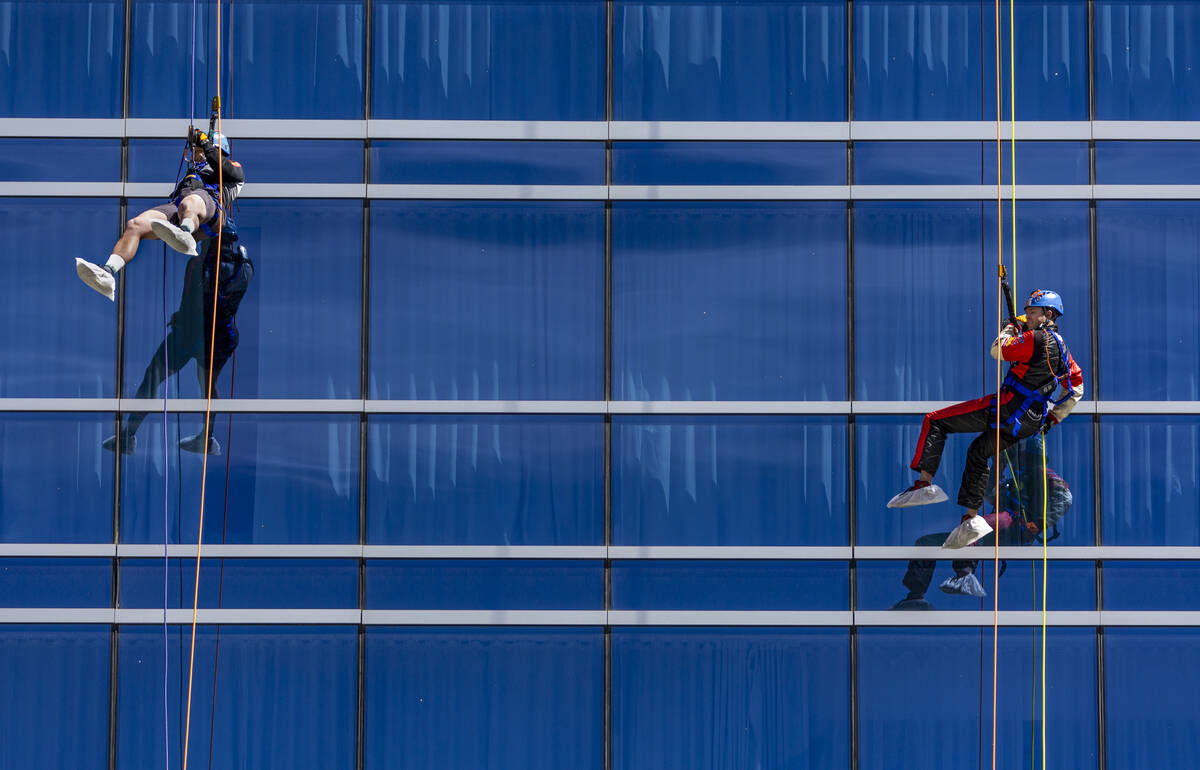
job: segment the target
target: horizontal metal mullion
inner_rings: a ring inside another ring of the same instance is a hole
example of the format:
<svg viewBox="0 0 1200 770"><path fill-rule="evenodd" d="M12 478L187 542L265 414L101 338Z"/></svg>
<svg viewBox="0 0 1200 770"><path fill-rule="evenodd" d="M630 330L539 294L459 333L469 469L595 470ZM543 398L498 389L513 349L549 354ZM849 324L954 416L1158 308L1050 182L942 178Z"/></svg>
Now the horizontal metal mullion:
<svg viewBox="0 0 1200 770"><path fill-rule="evenodd" d="M17 558L21 557L52 558L64 557L69 558L110 558L116 555L116 546L110 543L104 544L62 543L0 543L0 558Z"/></svg>
<svg viewBox="0 0 1200 770"><path fill-rule="evenodd" d="M360 625L363 611L356 609L231 609L201 608L196 611L196 622L203 624L234 624L257 625L294 624L317 625ZM163 620L163 608L120 608L115 611L115 622L119 624L161 624ZM186 624L191 622L193 614L191 608L173 608L166 611L167 624Z"/></svg>
<svg viewBox="0 0 1200 770"><path fill-rule="evenodd" d="M605 121L516 121L494 120L394 120L373 119L366 121L366 137L373 139L495 140L550 140L603 141L608 138L609 126Z"/></svg>
<svg viewBox="0 0 1200 770"><path fill-rule="evenodd" d="M850 124L850 138L856 141L922 140L926 141L995 140L998 132L996 121L855 121ZM1088 140L1092 138L1092 127L1088 121L1016 121L1015 130L1018 140ZM1010 139L1014 130L1013 124L1003 120L998 128L1002 139Z"/></svg>
<svg viewBox="0 0 1200 770"><path fill-rule="evenodd" d="M324 413L339 414L364 412L364 401L359 399L212 399L210 408L206 399L167 399L165 407L168 412L203 412L208 408L217 413ZM163 399L122 399L117 400L116 408L124 412L161 412L165 409Z"/></svg>
<svg viewBox="0 0 1200 770"><path fill-rule="evenodd" d="M366 186L366 196L372 199L458 199L481 200L608 200L609 192L607 185L474 184L371 184Z"/></svg>
<svg viewBox="0 0 1200 770"><path fill-rule="evenodd" d="M362 547L362 557L369 559L594 559L601 560L607 558L608 548L602 545L569 546L565 545L543 546L497 545L368 545Z"/></svg>
<svg viewBox="0 0 1200 770"><path fill-rule="evenodd" d="M730 560L848 560L853 558L853 549L847 546L660 546L609 546L608 557L615 560Z"/></svg>
<svg viewBox="0 0 1200 770"><path fill-rule="evenodd" d="M616 415L729 414L789 415L794 414L850 414L850 402L846 401L609 401L607 413Z"/></svg>
<svg viewBox="0 0 1200 770"><path fill-rule="evenodd" d="M1200 140L1200 122L1194 121L1092 121L1092 138L1098 140Z"/></svg>
<svg viewBox="0 0 1200 770"><path fill-rule="evenodd" d="M1041 626L1043 619L1041 611L1000 611L995 617L992 611L953 611L931 612L885 610L879 611L860 611L854 612L854 626L991 626L994 620L1001 626ZM1068 611L1052 610L1046 613L1047 626L1097 626L1102 624L1101 611Z"/></svg>
<svg viewBox="0 0 1200 770"><path fill-rule="evenodd" d="M839 200L843 201L852 198L852 187L848 185L612 185L610 189L610 199L615 200Z"/></svg>
<svg viewBox="0 0 1200 770"><path fill-rule="evenodd" d="M609 138L614 141L844 141L851 139L851 124L844 122L775 122L735 121L612 121L609 125Z"/></svg>
<svg viewBox="0 0 1200 770"><path fill-rule="evenodd" d="M365 411L369 414L567 414L606 414L606 401L554 401L512 400L366 400Z"/></svg>
<svg viewBox="0 0 1200 770"><path fill-rule="evenodd" d="M361 558L363 546L355 544L215 544L202 544L200 550L202 558L274 558L329 559ZM116 556L123 558L163 558L163 548L162 544L121 544L116 547ZM167 549L168 557L195 558L197 550L196 544L170 544Z"/></svg>
<svg viewBox="0 0 1200 770"><path fill-rule="evenodd" d="M850 626L853 622L853 613L849 611L829 611L751 610L747 611L725 610L692 611L688 610L609 610L608 615L608 624L614 626Z"/></svg>
<svg viewBox="0 0 1200 770"><path fill-rule="evenodd" d="M605 610L363 610L362 621L365 625L605 625L606 614Z"/></svg>
<svg viewBox="0 0 1200 770"><path fill-rule="evenodd" d="M1093 186L1092 197L1098 200L1106 199L1127 200L1147 199L1152 200L1191 200L1200 199L1200 185L1128 184L1098 184Z"/></svg>

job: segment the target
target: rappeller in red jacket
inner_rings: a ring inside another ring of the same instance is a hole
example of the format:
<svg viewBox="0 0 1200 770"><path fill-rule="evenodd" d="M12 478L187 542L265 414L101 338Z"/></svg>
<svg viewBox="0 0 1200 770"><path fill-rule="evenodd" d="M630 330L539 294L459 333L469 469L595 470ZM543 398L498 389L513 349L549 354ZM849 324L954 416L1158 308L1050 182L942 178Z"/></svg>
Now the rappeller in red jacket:
<svg viewBox="0 0 1200 770"><path fill-rule="evenodd" d="M939 466L947 433L980 433L969 446L957 502L968 510L959 525L946 540L943 547L962 548L991 533L992 527L978 514L986 492L989 459L995 454L997 419L1001 451L1034 434L1050 429L1070 413L1083 395L1083 375L1055 324L1064 311L1061 297L1054 291L1038 290L1031 293L1025 307L1025 322L1011 320L992 343L991 356L1012 364L1000 390L998 414L995 394L939 409L926 415L911 466L921 476L910 488L892 498L887 507L906 507L944 501L948 497L932 480ZM1066 394L1055 400L1060 387Z"/></svg>

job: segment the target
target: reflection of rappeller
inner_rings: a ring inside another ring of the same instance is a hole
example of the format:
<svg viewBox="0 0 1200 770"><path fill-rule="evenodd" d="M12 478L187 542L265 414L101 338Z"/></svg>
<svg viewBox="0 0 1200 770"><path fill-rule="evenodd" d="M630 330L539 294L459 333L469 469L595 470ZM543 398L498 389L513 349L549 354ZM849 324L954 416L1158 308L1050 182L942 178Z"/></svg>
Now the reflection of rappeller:
<svg viewBox="0 0 1200 770"><path fill-rule="evenodd" d="M237 346L239 337L236 322L236 313L254 275L254 266L238 240L237 229L231 220L227 220L221 239L215 334L213 327L213 274L217 267L217 240L208 240L203 256L193 256L187 264L183 292L178 310L171 316L169 333L154 355L134 396L140 399L153 398L167 377L177 372L193 358L197 363L197 375L202 391L209 381L208 370L211 340L212 375L210 397L217 398L216 380ZM136 412L129 414L120 433L103 441L103 448L131 454L136 446L136 433L147 414ZM204 431L180 441L180 448L193 452L205 452ZM209 453L220 454L220 446L213 434L215 415L210 415L207 449Z"/></svg>
<svg viewBox="0 0 1200 770"><path fill-rule="evenodd" d="M241 165L229 158L230 148L229 140L220 133L207 134L190 128L188 138L191 154L187 173L177 185L168 202L143 212L128 222L105 265L99 266L81 259L76 259L77 274L83 282L111 300L115 299L115 276L135 255L142 239L161 239L174 250L190 255L197 255L196 239L216 238L219 216L223 219L243 186L245 178ZM218 193L218 178L224 187L223 196Z"/></svg>
<svg viewBox="0 0 1200 770"><path fill-rule="evenodd" d="M1015 447L1004 450L1001 456L1000 504L996 505L990 490L993 477L989 474L989 501L993 506L993 512L982 517L998 534L980 539L980 545L991 546L996 536L1002 546L1033 545L1048 535L1050 540L1057 536L1057 524L1073 504L1073 496L1067 482L1052 469L1046 468L1042 482L1042 436L1036 434ZM924 598L933 578L936 562L930 559L912 559L902 581L909 592L907 596L891 608L898 610L930 610L934 607ZM987 594L974 573L978 565L978 560L954 560L952 564L954 574L939 585L944 593L982 598ZM949 533L942 532L923 536L916 541L915 546L934 547L942 544Z"/></svg>
<svg viewBox="0 0 1200 770"><path fill-rule="evenodd" d="M943 547L962 548L993 530L977 513L983 502L988 474L988 461L995 451L997 420L1001 451L1023 439L1050 428L1066 417L1083 395L1083 375L1054 323L1064 310L1061 299L1056 292L1040 290L1033 292L1026 304L1026 323L1011 319L990 347L992 357L1012 363L1000 391L998 417L995 394L939 409L926 415L911 468L920 472L920 479L889 502L888 507L903 507L939 502L948 498L931 480L939 466L947 433L980 432L968 449L957 502L968 509L961 522L946 541ZM1059 387L1067 392L1061 400L1052 400Z"/></svg>

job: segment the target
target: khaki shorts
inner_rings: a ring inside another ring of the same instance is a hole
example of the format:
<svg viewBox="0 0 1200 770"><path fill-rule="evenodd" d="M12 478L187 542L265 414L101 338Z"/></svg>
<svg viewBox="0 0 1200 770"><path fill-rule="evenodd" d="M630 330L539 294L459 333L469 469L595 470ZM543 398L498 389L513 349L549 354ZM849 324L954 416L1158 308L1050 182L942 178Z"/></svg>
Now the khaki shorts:
<svg viewBox="0 0 1200 770"><path fill-rule="evenodd" d="M217 206L210 193L206 189L200 188L186 192L183 197L198 196L204 201L204 214L200 225L209 222L217 214ZM163 203L148 210L157 211L165 215L171 223L178 225L178 207L172 202Z"/></svg>

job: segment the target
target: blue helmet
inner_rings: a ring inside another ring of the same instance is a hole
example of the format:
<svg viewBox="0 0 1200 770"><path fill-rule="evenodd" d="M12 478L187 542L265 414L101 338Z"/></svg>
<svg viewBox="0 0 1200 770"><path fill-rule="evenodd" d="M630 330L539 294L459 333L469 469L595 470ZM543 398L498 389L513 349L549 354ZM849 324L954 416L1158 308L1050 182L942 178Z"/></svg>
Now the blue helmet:
<svg viewBox="0 0 1200 770"><path fill-rule="evenodd" d="M1061 297L1058 293L1051 290L1044 290L1041 289L1033 291L1025 304L1025 307L1046 307L1054 309L1059 317L1064 314L1063 305Z"/></svg>
<svg viewBox="0 0 1200 770"><path fill-rule="evenodd" d="M222 133L218 132L214 132L211 139L214 144L218 145L221 151L227 156L231 154L230 149L230 144L228 138Z"/></svg>

